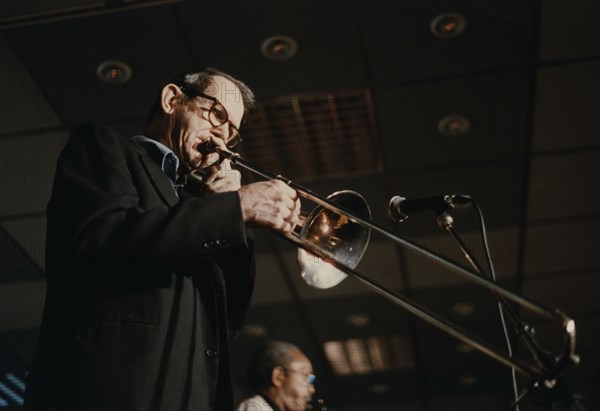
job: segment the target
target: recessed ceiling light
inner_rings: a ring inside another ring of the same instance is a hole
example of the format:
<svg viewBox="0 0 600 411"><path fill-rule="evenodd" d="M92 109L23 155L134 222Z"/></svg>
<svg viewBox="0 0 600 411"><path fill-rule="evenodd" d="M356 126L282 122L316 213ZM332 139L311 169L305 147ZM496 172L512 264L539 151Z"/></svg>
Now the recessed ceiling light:
<svg viewBox="0 0 600 411"><path fill-rule="evenodd" d="M371 322L371 318L369 315L362 313L356 313L348 316L345 320L346 324L359 328L362 328L368 326Z"/></svg>
<svg viewBox="0 0 600 411"><path fill-rule="evenodd" d="M248 324L244 326L243 331L244 335L249 336L247 337L257 338L264 337L268 335L268 328L265 326L261 324L251 323L253 324Z"/></svg>
<svg viewBox="0 0 600 411"><path fill-rule="evenodd" d="M111 60L113 61L106 61L100 64L97 69L97 75L100 80L108 84L117 85L126 83L131 77L132 71L129 65L123 62L119 61Z"/></svg>
<svg viewBox="0 0 600 411"><path fill-rule="evenodd" d="M471 316L475 313L476 309L476 308L475 304L468 302L463 302L455 304L452 308L452 312L457 315L462 317L466 317Z"/></svg>
<svg viewBox="0 0 600 411"><path fill-rule="evenodd" d="M462 115L454 114L442 118L438 124L438 129L441 134L448 137L457 137L465 135L469 131L470 127L470 122L468 118Z"/></svg>
<svg viewBox="0 0 600 411"><path fill-rule="evenodd" d="M463 33L466 27L466 21L465 17L457 13L451 12L440 14L433 18L430 25L430 28L433 34L437 37L447 39L456 37Z"/></svg>
<svg viewBox="0 0 600 411"><path fill-rule="evenodd" d="M271 60L280 61L289 59L295 56L298 50L298 45L295 39L291 37L283 35L275 35L264 40L261 45L261 53L267 58Z"/></svg>
<svg viewBox="0 0 600 411"><path fill-rule="evenodd" d="M456 347L456 351L461 353L466 354L471 352L475 349L471 346L467 344L463 343L459 343Z"/></svg>
<svg viewBox="0 0 600 411"><path fill-rule="evenodd" d="M369 387L369 391L374 394L377 395L382 395L387 393L390 389L390 385L386 384L374 384Z"/></svg>
<svg viewBox="0 0 600 411"><path fill-rule="evenodd" d="M476 376L471 375L467 375L459 378L459 384L465 386L472 386L476 384L479 380L480 379Z"/></svg>

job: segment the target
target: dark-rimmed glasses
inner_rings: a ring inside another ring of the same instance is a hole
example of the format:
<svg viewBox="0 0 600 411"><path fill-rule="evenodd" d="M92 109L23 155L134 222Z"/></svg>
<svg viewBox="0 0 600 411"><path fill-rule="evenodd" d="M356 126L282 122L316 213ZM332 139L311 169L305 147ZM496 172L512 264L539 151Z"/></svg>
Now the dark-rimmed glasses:
<svg viewBox="0 0 600 411"><path fill-rule="evenodd" d="M229 119L227 110L219 100L214 97L190 89L184 85L179 86L183 93L190 97L194 98L199 97L210 101L213 103L209 109L203 107L197 106L196 107L205 112L209 112L207 118L201 114L196 112L200 117L208 121L214 128L219 127L226 123L229 123L228 133L228 137L225 143L228 148L231 149L240 143L242 140L239 130Z"/></svg>
<svg viewBox="0 0 600 411"><path fill-rule="evenodd" d="M307 383L313 385L316 379L316 375L315 375L311 373L306 374L305 372L297 370L290 369L285 367L282 367L285 371L298 373L301 374L305 375Z"/></svg>

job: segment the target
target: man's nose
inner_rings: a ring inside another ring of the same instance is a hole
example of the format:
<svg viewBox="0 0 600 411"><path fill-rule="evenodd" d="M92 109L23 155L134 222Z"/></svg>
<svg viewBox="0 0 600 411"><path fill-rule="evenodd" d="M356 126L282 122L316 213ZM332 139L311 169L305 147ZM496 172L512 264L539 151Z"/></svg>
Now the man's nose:
<svg viewBox="0 0 600 411"><path fill-rule="evenodd" d="M313 384L309 384L309 392L311 395L315 393L315 389Z"/></svg>
<svg viewBox="0 0 600 411"><path fill-rule="evenodd" d="M225 142L229 136L229 129L228 124L226 121L225 123L219 126L214 126L211 128L211 132L214 136L223 139Z"/></svg>

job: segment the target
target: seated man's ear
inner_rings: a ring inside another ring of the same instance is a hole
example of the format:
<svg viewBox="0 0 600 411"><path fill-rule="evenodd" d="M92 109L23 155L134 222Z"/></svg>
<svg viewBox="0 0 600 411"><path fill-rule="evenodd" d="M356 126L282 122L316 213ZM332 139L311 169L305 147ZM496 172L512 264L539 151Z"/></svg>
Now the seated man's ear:
<svg viewBox="0 0 600 411"><path fill-rule="evenodd" d="M278 388L282 387L285 376L285 372L284 368L280 366L276 366L272 371L271 380L272 385Z"/></svg>
<svg viewBox="0 0 600 411"><path fill-rule="evenodd" d="M164 112L169 115L174 113L177 106L183 99L183 93L179 87L173 83L169 83L162 89L161 96L161 106Z"/></svg>

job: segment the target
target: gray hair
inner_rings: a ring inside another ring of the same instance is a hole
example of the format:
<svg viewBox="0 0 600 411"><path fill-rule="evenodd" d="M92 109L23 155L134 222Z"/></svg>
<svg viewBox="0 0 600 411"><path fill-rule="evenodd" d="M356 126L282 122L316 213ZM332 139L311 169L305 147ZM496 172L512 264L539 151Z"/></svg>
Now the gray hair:
<svg viewBox="0 0 600 411"><path fill-rule="evenodd" d="M228 74L216 69L210 68L204 68L198 71L181 73L173 78L166 84L172 83L180 87L185 86L187 89L203 93L211 87L219 87L213 80L213 76L220 76L229 80L239 89L244 107L244 115L251 108L255 105L255 100L254 94L250 88L241 81ZM146 119L146 127L158 116L162 113L160 92L158 97L155 101ZM233 90L224 90L225 95L230 94ZM189 99L185 95L183 99Z"/></svg>

